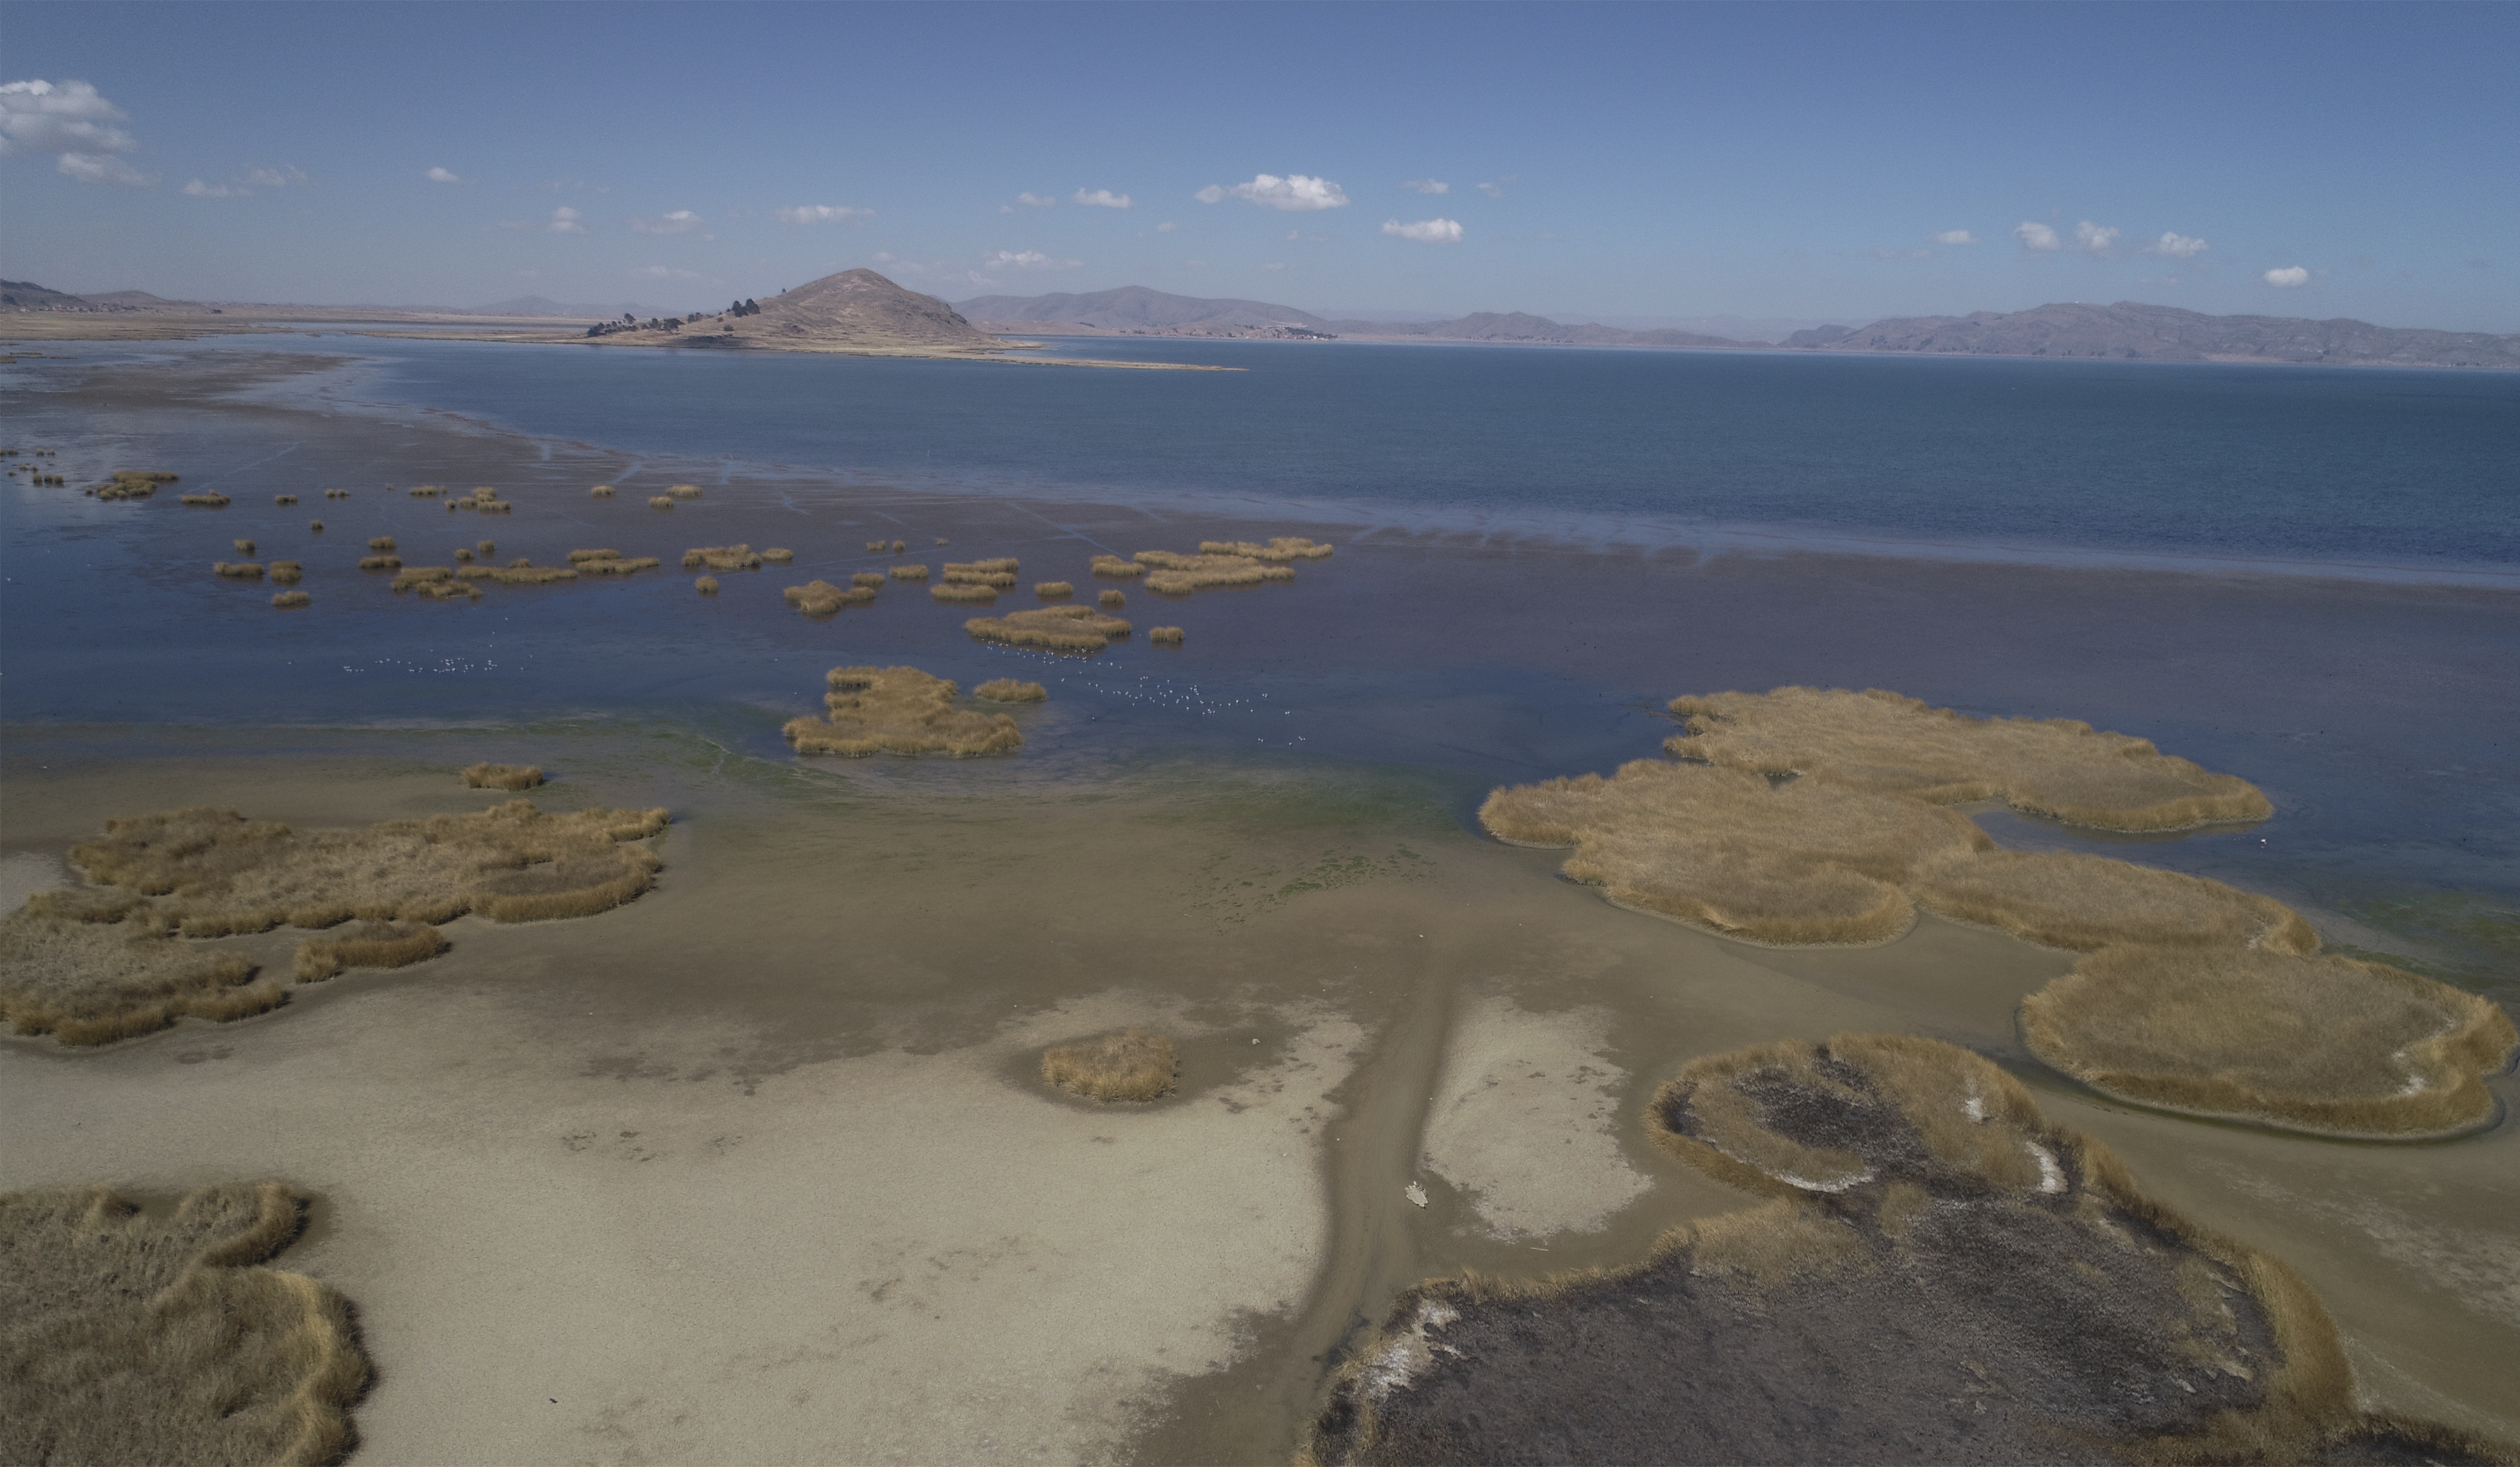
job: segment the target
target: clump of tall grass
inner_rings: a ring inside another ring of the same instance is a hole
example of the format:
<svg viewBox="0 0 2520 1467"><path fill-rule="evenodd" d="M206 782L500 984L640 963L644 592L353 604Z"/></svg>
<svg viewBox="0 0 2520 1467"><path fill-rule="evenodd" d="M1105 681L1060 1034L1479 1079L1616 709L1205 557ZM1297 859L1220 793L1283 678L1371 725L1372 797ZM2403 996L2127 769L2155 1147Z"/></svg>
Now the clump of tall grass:
<svg viewBox="0 0 2520 1467"><path fill-rule="evenodd" d="M255 541L248 539L236 539L232 543L235 552L243 556L251 556L255 552Z"/></svg>
<svg viewBox="0 0 2520 1467"><path fill-rule="evenodd" d="M790 564L794 558L794 552L789 548L771 547L758 553L764 562L772 564Z"/></svg>
<svg viewBox="0 0 2520 1467"><path fill-rule="evenodd" d="M1134 579L1145 574L1147 567L1112 555L1099 555L1092 557L1089 568L1093 576L1109 579Z"/></svg>
<svg viewBox="0 0 2520 1467"><path fill-rule="evenodd" d="M1300 537L1273 537L1266 545L1248 541L1228 542L1218 541L1202 541L1199 548L1202 555L1244 557L1272 563L1286 563L1296 559L1322 559L1333 554L1334 547Z"/></svg>
<svg viewBox="0 0 2520 1467"><path fill-rule="evenodd" d="M1101 591L1097 598L1098 604L1106 609L1117 609L1126 606L1126 595L1114 587Z"/></svg>
<svg viewBox="0 0 2520 1467"><path fill-rule="evenodd" d="M322 533L326 529L323 520L317 519L309 521L309 530L313 533Z"/></svg>
<svg viewBox="0 0 2520 1467"><path fill-rule="evenodd" d="M967 758L1014 751L1024 742L1012 717L955 708L956 685L910 666L888 668L839 667L828 673L827 718L800 717L788 723L783 732L800 753L827 753L862 757L883 752L911 754L945 753Z"/></svg>
<svg viewBox="0 0 2520 1467"><path fill-rule="evenodd" d="M345 500L351 496L351 491L341 488L326 488L323 492L325 497L329 500L338 499Z"/></svg>
<svg viewBox="0 0 2520 1467"><path fill-rule="evenodd" d="M669 496L660 495L651 497L648 501L649 507L654 510L670 511L675 508L675 500Z"/></svg>
<svg viewBox="0 0 2520 1467"><path fill-rule="evenodd" d="M260 581L265 576L265 567L257 562L239 562L215 561L213 565L214 573L221 577Z"/></svg>
<svg viewBox="0 0 2520 1467"><path fill-rule="evenodd" d="M667 491L668 496L676 500L697 500L702 497L703 492L700 486L686 483L671 485Z"/></svg>
<svg viewBox="0 0 2520 1467"><path fill-rule="evenodd" d="M469 563L474 559L474 553L469 548L458 548L453 554L453 559L460 563Z"/></svg>
<svg viewBox="0 0 2520 1467"><path fill-rule="evenodd" d="M269 562L269 572L273 583L281 585L294 585L303 579L303 564L297 560L277 559Z"/></svg>
<svg viewBox="0 0 2520 1467"><path fill-rule="evenodd" d="M1252 586L1274 581L1291 581L1295 576L1289 565L1265 563L1246 556L1231 555L1185 556L1165 551L1140 551L1135 561L1148 568L1147 588L1163 596L1187 596L1205 589Z"/></svg>
<svg viewBox="0 0 2520 1467"><path fill-rule="evenodd" d="M2297 912L2273 899L2237 890L2219 881L2090 855L1981 850L1962 860L1926 864L1909 875L1907 888L1921 905L1947 917L2003 930L2043 946L2086 952L2120 944L2172 947L2253 947L2276 954L2307 955L2318 949L2318 936Z"/></svg>
<svg viewBox="0 0 2520 1467"><path fill-rule="evenodd" d="M437 581L420 585L413 589L419 597L440 601L449 601L458 600L478 600L483 596L478 588L463 581Z"/></svg>
<svg viewBox="0 0 2520 1467"><path fill-rule="evenodd" d="M1106 1101L1149 1101L1173 1089L1178 1067L1169 1038L1145 1028L1133 1028L1045 1049L1040 1072L1048 1084Z"/></svg>
<svg viewBox="0 0 2520 1467"><path fill-rule="evenodd" d="M907 547L906 540L897 538L890 542L888 553L894 556L906 555ZM940 538L936 543L941 546L946 543Z"/></svg>
<svg viewBox="0 0 2520 1467"><path fill-rule="evenodd" d="M720 585L715 577L703 575L695 579L694 588L700 596L714 596L719 593Z"/></svg>
<svg viewBox="0 0 2520 1467"><path fill-rule="evenodd" d="M1149 631L1149 641L1151 645L1180 646L1186 643L1186 630L1177 626L1158 626Z"/></svg>
<svg viewBox="0 0 2520 1467"><path fill-rule="evenodd" d="M390 536L372 537L368 542L368 548L371 552L388 554L396 552L398 548L395 538Z"/></svg>
<svg viewBox="0 0 2520 1467"><path fill-rule="evenodd" d="M2490 1120L2497 1106L2481 1078L2504 1068L2520 1039L2508 1015L2489 1000L2392 966L2343 957L2232 947L2173 949L2120 946L2097 952L2021 1004L2022 1033L2041 1060L2107 1093L2141 1103L2252 1119L2289 1129L2362 1136L2439 1134Z"/></svg>
<svg viewBox="0 0 2520 1467"><path fill-rule="evenodd" d="M40 892L17 912L0 919L0 1019L26 1035L48 1034L73 1046L103 1044L164 1028L184 1015L223 1021L265 1011L286 1000L286 990L277 978L257 977L257 965L241 954L208 952L182 941L169 918L130 893L72 891Z"/></svg>
<svg viewBox="0 0 2520 1467"><path fill-rule="evenodd" d="M302 1467L338 1460L354 1443L348 1414L370 1378L343 1297L317 1279L261 1267L299 1236L305 1200L281 1183L204 1185L167 1209L142 1210L106 1187L66 1187L0 1194L0 1458L15 1462L267 1463Z"/></svg>
<svg viewBox="0 0 2520 1467"><path fill-rule="evenodd" d="M866 543L866 550L871 553L883 553L886 549L888 542L879 540L871 540Z"/></svg>
<svg viewBox="0 0 2520 1467"><path fill-rule="evenodd" d="M484 539L476 542L476 550L480 555L487 556L496 554L496 544L494 540Z"/></svg>
<svg viewBox="0 0 2520 1467"><path fill-rule="evenodd" d="M1034 588L1036 596L1044 600L1058 600L1073 597L1074 589L1072 583L1063 581L1037 582Z"/></svg>
<svg viewBox="0 0 2520 1467"><path fill-rule="evenodd" d="M928 579L929 571L925 564L902 564L889 567L885 573L891 579L909 582L923 582Z"/></svg>
<svg viewBox="0 0 2520 1467"><path fill-rule="evenodd" d="M976 640L1059 652L1094 654L1130 634L1131 624L1123 619L1107 616L1086 606L1051 606L1011 613L1002 617L974 617L965 623L967 633ZM938 593L953 588L940 586Z"/></svg>
<svg viewBox="0 0 2520 1467"><path fill-rule="evenodd" d="M180 504L189 507L222 509L227 507L231 502L229 497L214 490L200 493L186 494L179 497Z"/></svg>
<svg viewBox="0 0 2520 1467"><path fill-rule="evenodd" d="M803 586L788 587L783 594L787 602L808 617L824 617L833 615L845 606L871 603L876 598L875 588L857 584L844 588L818 578Z"/></svg>
<svg viewBox="0 0 2520 1467"><path fill-rule="evenodd" d="M1948 804L1998 797L2025 812L2124 832L2169 830L2213 822L2266 819L2272 809L2260 790L2234 776L2211 774L2189 761L2160 753L2148 740L2097 731L2081 721L1972 717L1880 689L1864 692L1786 687L1762 695L1733 692L1677 698L1670 707L1688 723L1665 746L1672 756Z"/></svg>
<svg viewBox="0 0 2520 1467"><path fill-rule="evenodd" d="M487 788L514 792L535 787L545 782L544 771L538 766L513 766L485 762L467 766L462 772L467 787Z"/></svg>
<svg viewBox="0 0 2520 1467"><path fill-rule="evenodd" d="M420 498L431 498L438 497L444 492L442 486L430 485L421 485L410 488L407 492L411 497Z"/></svg>
<svg viewBox="0 0 2520 1467"><path fill-rule="evenodd" d="M942 572L944 581L986 585L999 590L1011 589L1017 584L1018 561L1012 556L968 562L945 562Z"/></svg>
<svg viewBox="0 0 2520 1467"><path fill-rule="evenodd" d="M572 564L578 564L588 561L597 560L617 559L621 557L618 549L600 548L598 549L578 549L568 552L566 557Z"/></svg>
<svg viewBox="0 0 2520 1467"><path fill-rule="evenodd" d="M1047 689L1038 682L1023 682L1010 678L1001 678L982 683L973 689L973 696L992 701L1013 703L1039 702L1048 700Z"/></svg>
<svg viewBox="0 0 2520 1467"><path fill-rule="evenodd" d="M287 591L275 595L272 599L273 607L284 609L299 608L311 604L311 596L303 591Z"/></svg>
<svg viewBox="0 0 2520 1467"><path fill-rule="evenodd" d="M661 568L661 559L653 556L623 557L616 555L577 561L573 553L574 568L583 576L626 576L642 571Z"/></svg>
<svg viewBox="0 0 2520 1467"><path fill-rule="evenodd" d="M851 581L853 586L869 590L878 590L886 584L887 578L884 573L873 571L860 571L852 574Z"/></svg>
<svg viewBox="0 0 2520 1467"><path fill-rule="evenodd" d="M688 549L682 558L682 567L686 569L705 568L716 571L758 570L764 558L751 551L747 544L724 547L698 547Z"/></svg>
<svg viewBox="0 0 2520 1467"><path fill-rule="evenodd" d="M389 587L397 595L433 582L451 581L456 573L453 567L441 566L421 566L400 568Z"/></svg>
<svg viewBox="0 0 2520 1467"><path fill-rule="evenodd" d="M350 967L399 967L426 960L446 951L450 944L433 926L413 922L370 921L333 930L331 934L301 942L292 958L292 976L300 983L324 981Z"/></svg>
<svg viewBox="0 0 2520 1467"><path fill-rule="evenodd" d="M280 494L275 496L275 505L285 507L294 507L298 502L298 496L294 494Z"/></svg>
<svg viewBox="0 0 2520 1467"><path fill-rule="evenodd" d="M454 575L468 581L490 581L498 584L528 586L579 580L581 571L574 567L535 567L524 561L504 567L474 564L455 568Z"/></svg>
<svg viewBox="0 0 2520 1467"><path fill-rule="evenodd" d="M991 604L997 600L998 589L985 583L966 582L946 582L929 587L931 598L939 602L973 604Z"/></svg>
<svg viewBox="0 0 2520 1467"><path fill-rule="evenodd" d="M103 501L112 502L141 500L154 497L158 487L153 483L141 480L126 480L117 478L87 492ZM35 474L30 480L39 484L52 476ZM185 497L188 504L196 497Z"/></svg>
<svg viewBox="0 0 2520 1467"><path fill-rule="evenodd" d="M615 498L615 486L608 484L594 485L590 490L590 497L595 498Z"/></svg>

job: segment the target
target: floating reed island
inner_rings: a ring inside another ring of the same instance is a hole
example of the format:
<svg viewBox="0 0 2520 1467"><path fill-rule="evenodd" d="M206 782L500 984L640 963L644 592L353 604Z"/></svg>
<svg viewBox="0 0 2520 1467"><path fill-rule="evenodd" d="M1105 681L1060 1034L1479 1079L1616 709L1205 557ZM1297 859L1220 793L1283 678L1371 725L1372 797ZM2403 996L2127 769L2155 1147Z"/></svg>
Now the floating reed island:
<svg viewBox="0 0 2520 1467"><path fill-rule="evenodd" d="M483 762L468 766L461 771L466 786L514 792L536 787L545 782L545 774L541 766L516 766Z"/></svg>
<svg viewBox="0 0 2520 1467"><path fill-rule="evenodd" d="M929 587L930 598L939 602L958 604L994 604L999 593L998 588L980 582L944 582Z"/></svg>
<svg viewBox="0 0 2520 1467"><path fill-rule="evenodd" d="M1126 597L1124 593L1115 588L1107 588L1098 594L1097 604L1105 609L1117 609L1126 606Z"/></svg>
<svg viewBox="0 0 2520 1467"><path fill-rule="evenodd" d="M791 548L771 547L758 553L764 562L772 564L791 564L795 556Z"/></svg>
<svg viewBox="0 0 2520 1467"><path fill-rule="evenodd" d="M968 635L978 641L1052 651L1090 655L1103 650L1111 642L1127 638L1132 630L1130 622L1082 606L1054 606L1011 613L1003 617L974 617L964 623Z"/></svg>
<svg viewBox="0 0 2520 1467"><path fill-rule="evenodd" d="M508 513L514 511L514 503L498 500L496 489L489 486L480 486L472 491L471 496L447 500L447 507L450 512L469 510L486 513Z"/></svg>
<svg viewBox="0 0 2520 1467"><path fill-rule="evenodd" d="M1160 626L1149 630L1149 643L1156 645L1181 646L1186 644L1186 632L1184 628L1176 626Z"/></svg>
<svg viewBox="0 0 2520 1467"><path fill-rule="evenodd" d="M670 499L678 501L694 501L703 497L703 492L700 486L685 483L670 486L667 491L667 495Z"/></svg>
<svg viewBox="0 0 2520 1467"><path fill-rule="evenodd" d="M869 590L880 590L887 582L886 573L874 571L860 571L852 574L851 581L853 586Z"/></svg>
<svg viewBox="0 0 2520 1467"><path fill-rule="evenodd" d="M648 501L649 507L653 510L672 511L675 507L675 501L671 496L660 495L651 497Z"/></svg>
<svg viewBox="0 0 2520 1467"><path fill-rule="evenodd" d="M1000 591L1012 589L1018 582L1019 561L1013 557L1002 557L968 562L945 562L941 576L945 582L983 585Z"/></svg>
<svg viewBox="0 0 2520 1467"><path fill-rule="evenodd" d="M973 695L984 700L1011 703L1026 703L1046 701L1049 695L1045 687L1037 682L1024 682L1010 678L1001 678L982 683L973 689Z"/></svg>
<svg viewBox="0 0 2520 1467"><path fill-rule="evenodd" d="M1295 578L1291 566L1282 563L1268 563L1245 556L1205 554L1187 556L1165 551L1144 551L1137 554L1135 561L1147 569L1145 584L1148 590L1170 597L1186 597L1201 590L1254 586L1270 582L1290 582Z"/></svg>
<svg viewBox="0 0 2520 1467"><path fill-rule="evenodd" d="M573 567L583 576L628 576L644 570L660 569L662 561L656 556L624 556L616 550L608 549L571 550L567 557Z"/></svg>
<svg viewBox="0 0 2520 1467"><path fill-rule="evenodd" d="M256 562L242 562L214 561L213 566L214 574L224 578L259 581L265 576L265 566Z"/></svg>
<svg viewBox="0 0 2520 1467"><path fill-rule="evenodd" d="M877 587L859 583L844 588L819 578L804 585L786 588L783 595L787 602L808 617L830 617L846 606L869 604L877 599Z"/></svg>
<svg viewBox="0 0 2520 1467"><path fill-rule="evenodd" d="M1690 724L1666 748L1723 763L1636 760L1616 772L1494 790L1479 812L1484 828L1508 843L1575 849L1560 868L1623 908L1677 919L1730 938L1774 945L1870 944L1904 935L1922 910L2092 957L2023 1005L2024 1032L2044 1062L2120 1098L2301 1130L2383 1138L2416 1138L2489 1121L2495 1103L2476 1076L2498 1068L2520 1039L2498 1007L2430 979L2381 965L2316 958L2320 942L2307 921L2282 903L2215 881L2090 855L2000 851L1984 830L1941 801L1997 798L2109 830L2177 828L2205 818L2262 819L2268 804L2248 783L2159 753L2149 743L2061 721L1969 720L1896 695L1792 689L1675 700ZM2153 1022L2170 989L2182 984L2181 1022ZM1894 735L1916 729L1912 756Z"/></svg>
<svg viewBox="0 0 2520 1467"><path fill-rule="evenodd" d="M304 578L302 562L285 559L276 559L268 563L269 574L274 584L294 585Z"/></svg>
<svg viewBox="0 0 2520 1467"><path fill-rule="evenodd" d="M282 507L293 507L298 504L298 496L294 494L277 494L274 498L275 505Z"/></svg>
<svg viewBox="0 0 2520 1467"><path fill-rule="evenodd" d="M719 593L720 584L714 576L703 575L695 579L694 586L697 593L702 596L713 597Z"/></svg>
<svg viewBox="0 0 2520 1467"><path fill-rule="evenodd" d="M395 538L390 536L372 537L367 543L370 552L390 554L396 552L398 548Z"/></svg>
<svg viewBox="0 0 2520 1467"><path fill-rule="evenodd" d="M887 568L884 573L888 578L908 582L925 582L929 576L928 567L924 564L899 564Z"/></svg>
<svg viewBox="0 0 2520 1467"><path fill-rule="evenodd" d="M667 824L666 812L601 809L547 816L526 800L513 800L474 815L390 821L365 827L298 832L284 824L249 821L234 810L199 807L109 822L104 838L72 848L68 860L100 888L44 892L0 922L0 1017L22 1034L46 1034L72 1045L102 1044L162 1029L184 1015L228 1021L285 1003L287 986L244 956L193 941L291 927L328 929L352 920L438 925L470 912L503 923L589 915L630 901L648 889L661 864L643 842Z"/></svg>
<svg viewBox="0 0 2520 1467"><path fill-rule="evenodd" d="M828 673L827 718L793 718L783 731L799 754L824 753L861 757L886 752L916 755L933 752L970 758L1018 750L1024 742L1012 716L956 708L957 685L906 665L889 668L838 667Z"/></svg>
<svg viewBox="0 0 2520 1467"><path fill-rule="evenodd" d="M351 497L351 491L345 488L326 488L323 492L325 498L329 500L345 500Z"/></svg>
<svg viewBox="0 0 2520 1467"><path fill-rule="evenodd" d="M281 609L293 609L306 607L311 604L311 595L303 591L287 591L275 595L271 601L273 607Z"/></svg>
<svg viewBox="0 0 2520 1467"><path fill-rule="evenodd" d="M197 508L225 509L232 502L229 496L215 491L206 491L179 496L179 502L182 506Z"/></svg>
<svg viewBox="0 0 2520 1467"><path fill-rule="evenodd" d="M590 498L607 499L615 497L615 486L608 484L601 484L590 487Z"/></svg>
<svg viewBox="0 0 2520 1467"><path fill-rule="evenodd" d="M1246 541L1202 541L1199 547L1201 555L1243 557L1282 565L1298 559L1318 560L1334 555L1334 547L1300 537L1274 537L1265 544Z"/></svg>
<svg viewBox="0 0 2520 1467"><path fill-rule="evenodd" d="M248 539L237 539L232 542L233 551L242 556L249 556L255 554L255 541Z"/></svg>
<svg viewBox="0 0 2520 1467"><path fill-rule="evenodd" d="M1132 1028L1048 1048L1042 1055L1041 1074L1047 1084L1100 1100L1144 1102L1155 1099L1172 1090L1179 1070L1173 1046L1168 1037L1146 1028Z"/></svg>
<svg viewBox="0 0 2520 1467"><path fill-rule="evenodd" d="M1089 565L1090 573L1099 578L1125 580L1135 579L1144 575L1147 569L1145 565L1110 555L1099 555L1092 557Z"/></svg>
<svg viewBox="0 0 2520 1467"><path fill-rule="evenodd" d="M2281 1263L2194 1223L2144 1193L2127 1168L2097 1142L2048 1123L2024 1088L1992 1063L1952 1045L1906 1036L1854 1035L1767 1045L1691 1061L1649 1101L1648 1134L1690 1166L1774 1200L1666 1232L1638 1266L1512 1285L1466 1274L1404 1290L1380 1329L1340 1372L1297 1460L1308 1463L1874 1461L2182 1462L2508 1460L2507 1448L2444 1428L2362 1412L2335 1325L2312 1292Z"/></svg>
<svg viewBox="0 0 2520 1467"><path fill-rule="evenodd" d="M11 1462L264 1463L310 1467L338 1460L353 1445L348 1413L371 1378L345 1300L319 1280L263 1267L301 1232L307 1202L285 1184L266 1182L202 1186L166 1208L143 1210L104 1186L0 1193L0 1459Z"/></svg>
<svg viewBox="0 0 2520 1467"><path fill-rule="evenodd" d="M581 571L577 566L535 566L528 557L516 557L506 566L493 566L476 563L454 568L453 575L464 581L489 581L496 584L518 586L543 585L580 580Z"/></svg>
<svg viewBox="0 0 2520 1467"><path fill-rule="evenodd" d="M1034 588L1036 596L1045 600L1061 600L1074 596L1074 585L1066 581L1049 581L1037 583Z"/></svg>
<svg viewBox="0 0 2520 1467"><path fill-rule="evenodd" d="M684 553L681 563L684 570L704 568L715 571L758 570L764 562L763 556L751 551L748 545L738 544L733 546L690 548Z"/></svg>

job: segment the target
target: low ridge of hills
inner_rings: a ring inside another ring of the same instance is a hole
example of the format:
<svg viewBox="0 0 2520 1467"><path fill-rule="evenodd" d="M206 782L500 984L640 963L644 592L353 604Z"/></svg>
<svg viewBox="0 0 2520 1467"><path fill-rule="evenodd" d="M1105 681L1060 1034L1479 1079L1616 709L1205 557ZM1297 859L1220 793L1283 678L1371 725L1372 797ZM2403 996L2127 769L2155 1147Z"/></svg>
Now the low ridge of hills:
<svg viewBox="0 0 2520 1467"><path fill-rule="evenodd" d="M956 303L954 308L969 320L1021 328L1043 324L1086 326L1101 332L1139 333L1193 327L1295 327L1328 333L1328 322L1297 308L1240 299L1189 297L1139 287L1126 288L1081 294L1063 292L1025 297L1003 295L983 296Z"/></svg>
<svg viewBox="0 0 2520 1467"><path fill-rule="evenodd" d="M2213 316L2178 308L2124 301L2105 306L2059 303L2009 313L1980 312L1961 317L1890 318L1852 330L1834 327L1797 333L1785 338L1784 347L1855 351L2100 358L2160 361L2237 361L2520 369L2520 335L2386 328L2341 317L2323 321L2252 315Z"/></svg>

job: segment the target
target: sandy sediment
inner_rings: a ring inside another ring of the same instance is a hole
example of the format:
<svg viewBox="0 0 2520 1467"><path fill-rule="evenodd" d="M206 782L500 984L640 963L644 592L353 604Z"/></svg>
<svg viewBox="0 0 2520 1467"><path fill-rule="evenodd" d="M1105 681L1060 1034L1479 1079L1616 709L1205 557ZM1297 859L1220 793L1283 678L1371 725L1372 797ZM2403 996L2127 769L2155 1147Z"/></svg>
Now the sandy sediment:
<svg viewBox="0 0 2520 1467"><path fill-rule="evenodd" d="M1461 1004L1454 1021L1424 1128L1424 1166L1466 1198L1489 1235L1509 1241L1598 1230L1612 1215L1650 1190L1650 1181L1626 1161L1619 1148L1615 1116L1629 1073L1602 1053L1616 1016L1598 1007L1543 1015L1499 995L1487 995Z"/></svg>

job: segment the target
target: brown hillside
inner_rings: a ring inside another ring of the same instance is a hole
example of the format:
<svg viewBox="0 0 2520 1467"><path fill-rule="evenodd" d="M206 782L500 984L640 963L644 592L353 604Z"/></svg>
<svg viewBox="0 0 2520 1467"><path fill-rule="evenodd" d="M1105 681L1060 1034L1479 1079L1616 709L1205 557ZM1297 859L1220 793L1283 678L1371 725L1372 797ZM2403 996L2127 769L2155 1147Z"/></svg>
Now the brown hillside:
<svg viewBox="0 0 2520 1467"><path fill-rule="evenodd" d="M595 338L607 343L922 354L989 353L1004 349L1001 340L981 332L941 299L908 290L872 270L853 268L759 301L757 314L702 316L670 330L652 326L616 332Z"/></svg>

